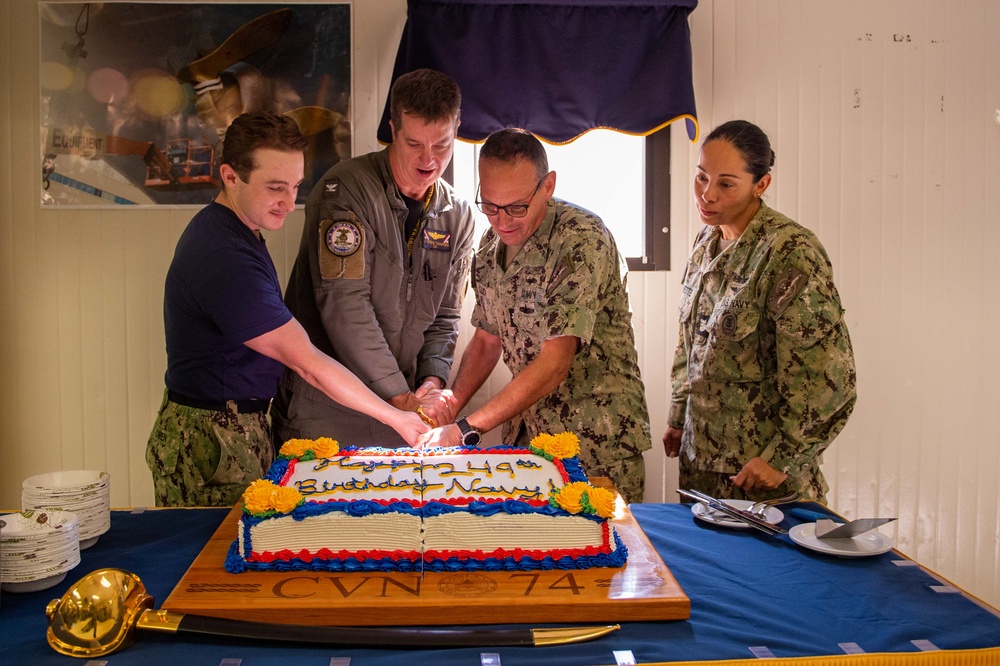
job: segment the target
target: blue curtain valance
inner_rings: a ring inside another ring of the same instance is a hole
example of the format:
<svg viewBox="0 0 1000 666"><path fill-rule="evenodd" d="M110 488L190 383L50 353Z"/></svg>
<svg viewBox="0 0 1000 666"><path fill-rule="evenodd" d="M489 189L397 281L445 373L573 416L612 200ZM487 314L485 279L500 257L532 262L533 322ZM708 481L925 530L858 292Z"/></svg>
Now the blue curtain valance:
<svg viewBox="0 0 1000 666"><path fill-rule="evenodd" d="M521 127L554 144L565 143L596 127L645 136L676 120L685 118L689 137L696 141L698 132L691 72L692 62L688 17L698 0L408 0L408 16L394 66L393 79L416 68L433 68L451 75L461 87L463 97L460 139L481 142L492 132L508 127ZM377 136L381 143L391 142L388 99Z"/></svg>

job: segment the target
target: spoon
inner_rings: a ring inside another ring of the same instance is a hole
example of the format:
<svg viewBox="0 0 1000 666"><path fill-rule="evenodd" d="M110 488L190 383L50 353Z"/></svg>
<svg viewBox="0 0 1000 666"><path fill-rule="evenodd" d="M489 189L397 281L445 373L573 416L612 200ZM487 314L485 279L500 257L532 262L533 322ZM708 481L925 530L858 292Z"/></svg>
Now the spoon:
<svg viewBox="0 0 1000 666"><path fill-rule="evenodd" d="M134 640L133 629L259 639L319 643L330 645L394 648L411 647L498 646L542 646L582 642L598 638L618 629L620 625L528 629L524 628L485 629L481 628L333 627L272 624L177 613L163 609L153 610L154 598L147 593L139 577L125 570L109 568L95 571L81 578L59 599L52 600L46 608L48 644L63 655L87 658L103 656L130 645Z"/></svg>

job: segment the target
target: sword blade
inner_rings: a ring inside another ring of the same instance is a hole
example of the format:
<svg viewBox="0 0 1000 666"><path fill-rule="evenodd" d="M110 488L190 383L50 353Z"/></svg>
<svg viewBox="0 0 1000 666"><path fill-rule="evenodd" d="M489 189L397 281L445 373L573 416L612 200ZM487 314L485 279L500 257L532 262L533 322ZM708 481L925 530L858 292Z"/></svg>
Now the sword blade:
<svg viewBox="0 0 1000 666"><path fill-rule="evenodd" d="M620 625L541 628L502 627L498 628L378 627L343 627L273 624L177 613L163 610L148 610L143 612L136 624L136 628L181 633L188 633L260 640L317 643L335 646L390 648L474 647L491 646L544 646L583 642L596 639L620 628Z"/></svg>

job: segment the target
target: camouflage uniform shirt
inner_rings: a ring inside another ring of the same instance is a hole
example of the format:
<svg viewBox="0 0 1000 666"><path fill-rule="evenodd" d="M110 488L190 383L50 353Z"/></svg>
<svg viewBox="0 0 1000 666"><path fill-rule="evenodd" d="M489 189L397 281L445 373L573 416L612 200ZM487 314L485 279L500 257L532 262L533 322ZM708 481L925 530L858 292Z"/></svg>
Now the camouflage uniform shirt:
<svg viewBox="0 0 1000 666"><path fill-rule="evenodd" d="M538 433L574 432L581 440L581 461L588 473L651 448L646 400L638 366L626 285L626 269L613 238L600 219L589 212L559 200L550 200L545 220L503 271L502 260L506 247L491 229L485 233L474 263L474 285L477 301L472 318L473 325L501 338L504 362L516 377L538 354L547 338L569 335L580 338L580 347L572 363L566 380L545 397L503 426L503 442L525 444Z"/></svg>
<svg viewBox="0 0 1000 666"><path fill-rule="evenodd" d="M761 207L736 243L719 252L720 229L708 225L698 233L685 273L679 313L680 335L672 373L673 392L668 424L683 429L681 452L695 469L735 475L749 459L757 456L788 475L792 486L804 490L826 487L819 469L819 455L844 427L856 401L856 373L852 349L829 258L815 234L761 203Z"/></svg>

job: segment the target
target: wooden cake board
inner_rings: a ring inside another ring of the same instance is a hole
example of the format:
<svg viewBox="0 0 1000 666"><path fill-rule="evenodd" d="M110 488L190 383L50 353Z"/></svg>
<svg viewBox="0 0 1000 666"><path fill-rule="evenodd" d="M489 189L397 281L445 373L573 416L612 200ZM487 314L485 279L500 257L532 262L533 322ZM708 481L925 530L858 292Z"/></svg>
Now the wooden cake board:
<svg viewBox="0 0 1000 666"><path fill-rule="evenodd" d="M625 567L525 572L521 571L349 573L304 571L294 572L246 572L232 575L223 568L226 555L236 536L241 504L233 508L161 607L179 613L277 623L322 626L387 626L499 624L680 620L689 618L691 603L620 497L616 496L614 526L629 551ZM593 484L611 488L607 479L593 479Z"/></svg>

